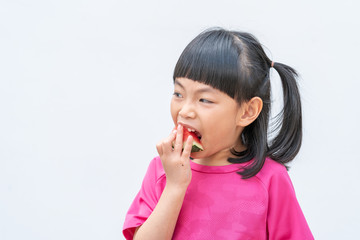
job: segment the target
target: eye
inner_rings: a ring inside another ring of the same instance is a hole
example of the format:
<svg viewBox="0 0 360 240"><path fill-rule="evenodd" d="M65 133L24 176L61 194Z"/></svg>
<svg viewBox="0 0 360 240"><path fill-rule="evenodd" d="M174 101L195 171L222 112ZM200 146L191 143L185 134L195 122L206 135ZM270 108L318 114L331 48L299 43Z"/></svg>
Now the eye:
<svg viewBox="0 0 360 240"><path fill-rule="evenodd" d="M198 101L205 103L214 103L212 101L202 98Z"/></svg>
<svg viewBox="0 0 360 240"><path fill-rule="evenodd" d="M177 98L182 98L182 95L180 93L176 92L174 92L173 95L174 96Z"/></svg>

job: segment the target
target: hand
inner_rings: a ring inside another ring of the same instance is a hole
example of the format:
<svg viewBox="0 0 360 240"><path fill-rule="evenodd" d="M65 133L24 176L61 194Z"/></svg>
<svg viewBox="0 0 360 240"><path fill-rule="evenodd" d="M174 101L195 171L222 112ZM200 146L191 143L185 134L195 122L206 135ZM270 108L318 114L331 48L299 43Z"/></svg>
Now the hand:
<svg viewBox="0 0 360 240"><path fill-rule="evenodd" d="M186 141L184 149L182 151L183 143L183 126L179 124L176 131L175 129L168 137L161 141L156 145L157 150L160 156L161 161L166 174L166 182L167 186L174 186L180 188L186 189L190 183L191 179L190 156L193 139L190 135ZM172 146L174 141L174 147Z"/></svg>

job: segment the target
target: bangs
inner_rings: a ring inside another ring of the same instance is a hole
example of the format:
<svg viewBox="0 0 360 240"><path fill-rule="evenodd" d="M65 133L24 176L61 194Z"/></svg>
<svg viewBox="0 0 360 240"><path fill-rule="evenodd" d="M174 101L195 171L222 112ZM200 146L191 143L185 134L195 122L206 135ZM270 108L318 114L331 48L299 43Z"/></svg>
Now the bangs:
<svg viewBox="0 0 360 240"><path fill-rule="evenodd" d="M185 49L181 55L175 67L173 79L180 78L186 78L209 85L225 93L234 99L237 98L237 89L239 89L239 61L240 50L234 45L234 37L230 34L221 30L216 30L218 31L205 32L196 37Z"/></svg>

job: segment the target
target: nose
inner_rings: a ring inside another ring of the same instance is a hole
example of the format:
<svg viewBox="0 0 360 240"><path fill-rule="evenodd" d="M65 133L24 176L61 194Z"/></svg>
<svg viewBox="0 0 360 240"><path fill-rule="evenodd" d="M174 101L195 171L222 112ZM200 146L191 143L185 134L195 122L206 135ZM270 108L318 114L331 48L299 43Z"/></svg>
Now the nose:
<svg viewBox="0 0 360 240"><path fill-rule="evenodd" d="M191 103L184 103L181 108L178 114L179 114L180 117L184 119L195 118L196 115L194 107Z"/></svg>

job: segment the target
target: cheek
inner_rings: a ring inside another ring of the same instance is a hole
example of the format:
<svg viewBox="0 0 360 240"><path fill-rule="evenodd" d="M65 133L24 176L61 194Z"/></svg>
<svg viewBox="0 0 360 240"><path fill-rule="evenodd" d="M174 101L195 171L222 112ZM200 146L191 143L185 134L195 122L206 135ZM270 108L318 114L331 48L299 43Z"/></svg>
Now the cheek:
<svg viewBox="0 0 360 240"><path fill-rule="evenodd" d="M217 141L220 139L222 139L221 141L225 143L229 140L229 141L233 141L236 136L236 123L235 118L231 117L221 117L219 118L215 118L217 119L211 118L215 121L207 121L208 125L208 129L211 129L210 134L211 138Z"/></svg>
<svg viewBox="0 0 360 240"><path fill-rule="evenodd" d="M215 138L216 139L222 139L222 141L226 140L228 138L232 138L232 136L234 132L235 129L234 128L231 124L227 124L221 125L222 124L217 124L213 129L213 135Z"/></svg>
<svg viewBox="0 0 360 240"><path fill-rule="evenodd" d="M176 124L177 122L177 118L178 112L176 104L172 101L171 100L170 108L170 112L174 123Z"/></svg>

